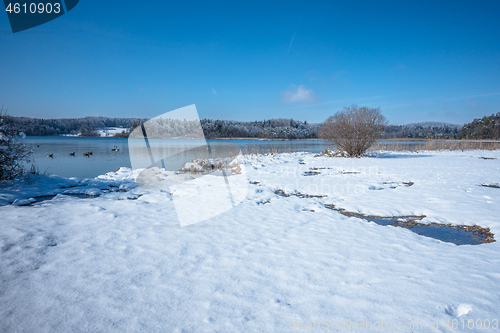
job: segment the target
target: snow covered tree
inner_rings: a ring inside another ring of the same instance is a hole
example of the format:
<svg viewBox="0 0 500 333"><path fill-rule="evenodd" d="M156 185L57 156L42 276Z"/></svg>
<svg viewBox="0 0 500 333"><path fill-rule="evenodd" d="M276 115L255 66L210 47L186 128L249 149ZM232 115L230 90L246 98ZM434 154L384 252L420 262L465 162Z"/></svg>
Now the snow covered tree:
<svg viewBox="0 0 500 333"><path fill-rule="evenodd" d="M461 134L461 139L493 139L497 140L500 139L500 111L496 114L492 114L491 116L486 116L480 119L476 118L472 123L466 124L462 127Z"/></svg>
<svg viewBox="0 0 500 333"><path fill-rule="evenodd" d="M19 175L23 170L23 163L28 161L31 153L30 148L22 142L25 136L13 123L11 118L7 115L7 111L2 105L0 108L0 181L11 179Z"/></svg>
<svg viewBox="0 0 500 333"><path fill-rule="evenodd" d="M320 138L333 142L337 145L339 150L346 153L350 157L355 157L363 155L374 142L378 139L387 123L386 119L380 112L379 108L358 107L356 104L351 106L342 108L343 110L328 118L320 127L318 131Z"/></svg>

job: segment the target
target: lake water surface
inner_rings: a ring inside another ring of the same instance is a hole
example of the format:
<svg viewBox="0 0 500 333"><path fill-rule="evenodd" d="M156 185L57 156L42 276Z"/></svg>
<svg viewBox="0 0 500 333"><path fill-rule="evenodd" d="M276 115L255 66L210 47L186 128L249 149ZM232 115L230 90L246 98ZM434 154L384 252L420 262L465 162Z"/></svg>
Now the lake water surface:
<svg viewBox="0 0 500 333"><path fill-rule="evenodd" d="M120 167L131 167L128 139L122 138L76 137L39 137L34 136L25 138L25 142L33 149L33 161L41 173L54 174L65 177L92 178L105 173L116 170ZM332 147L327 142L319 140L287 140L283 141L267 140L214 139L205 141L219 151L229 150L234 151L234 145L238 146L243 154L277 152L296 152L301 151L319 153L327 147ZM170 155L176 151L182 151L188 145L190 140L176 139L170 139L168 143L162 142L165 149L164 156ZM187 162L188 161L171 161L177 164ZM114 146L118 147L119 151L111 151ZM89 156L83 156L89 152L93 153ZM54 157L46 157L52 153ZM182 154L183 159L188 158ZM198 156L190 156L194 159ZM69 154L75 152L74 156ZM169 158L166 158L167 163Z"/></svg>
<svg viewBox="0 0 500 333"><path fill-rule="evenodd" d="M41 173L54 174L65 177L92 178L105 173L116 170L120 167L132 167L129 153L131 148L134 155L143 154L144 160L149 161L148 151L129 147L129 140L125 138L77 137L63 137L31 136L24 140L33 150L33 161ZM213 151L228 156L233 155L236 145L243 154L277 152L309 152L318 153L327 148L334 148L331 144L322 140L263 140L241 139L210 139L206 141ZM206 158L207 156L201 156L199 150L185 153L180 153L192 147L192 140L180 139L151 139L150 143L155 156L162 156L164 165L179 169L182 164L196 158ZM404 149L411 150L425 143L421 141L384 141L376 144L376 149L389 149L391 145L398 144ZM119 151L112 151L113 147L117 147ZM89 156L83 156L89 152L93 153ZM74 156L69 154L75 152ZM46 157L52 154L53 157Z"/></svg>

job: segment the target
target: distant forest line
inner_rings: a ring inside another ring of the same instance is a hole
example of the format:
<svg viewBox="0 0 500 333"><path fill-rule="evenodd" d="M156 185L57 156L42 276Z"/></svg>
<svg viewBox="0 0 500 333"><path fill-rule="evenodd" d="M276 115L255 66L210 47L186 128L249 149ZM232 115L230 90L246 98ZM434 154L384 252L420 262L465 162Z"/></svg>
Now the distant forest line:
<svg viewBox="0 0 500 333"><path fill-rule="evenodd" d="M253 138L276 139L313 139L318 138L317 131L320 124L281 118L261 121L253 121L249 122L205 119L200 120L205 138ZM28 136L53 136L66 135L99 136L98 131L110 127L126 128L125 132L116 134L115 137L127 137L132 129L147 121L147 118L119 118L97 117L51 119L43 119L11 116L11 121ZM500 139L500 113L479 118L463 126L441 123L430 122L404 125L388 125L380 138L385 139L397 138L422 139Z"/></svg>

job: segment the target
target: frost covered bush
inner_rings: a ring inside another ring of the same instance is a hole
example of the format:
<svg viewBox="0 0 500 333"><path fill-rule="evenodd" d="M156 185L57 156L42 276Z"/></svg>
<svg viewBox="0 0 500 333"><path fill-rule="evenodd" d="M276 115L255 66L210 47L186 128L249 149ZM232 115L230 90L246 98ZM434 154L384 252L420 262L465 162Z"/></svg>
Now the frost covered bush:
<svg viewBox="0 0 500 333"><path fill-rule="evenodd" d="M339 151L350 157L355 157L363 155L368 149L380 136L384 128L387 124L386 118L380 113L380 109L376 108L360 107L353 105L352 106L343 108L343 110L328 118L320 127L318 131L320 138L325 140L332 141L336 144Z"/></svg>
<svg viewBox="0 0 500 333"><path fill-rule="evenodd" d="M25 137L24 133L14 126L9 116L7 116L6 111L3 107L0 107L0 181L14 178L23 172L23 163L29 160L31 150L22 141Z"/></svg>

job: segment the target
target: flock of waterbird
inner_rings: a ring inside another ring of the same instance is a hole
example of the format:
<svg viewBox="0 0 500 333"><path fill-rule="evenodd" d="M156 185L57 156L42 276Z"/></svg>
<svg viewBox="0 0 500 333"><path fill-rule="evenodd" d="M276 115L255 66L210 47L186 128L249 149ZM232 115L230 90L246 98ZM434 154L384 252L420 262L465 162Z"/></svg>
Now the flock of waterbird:
<svg viewBox="0 0 500 333"><path fill-rule="evenodd" d="M93 156L93 151L89 151L84 153L83 152L83 157L84 156L88 157ZM114 147L110 150L118 153L120 149L116 146L112 146ZM54 158L54 153L50 153L52 154L47 154L47 157L50 158ZM76 156L76 152L70 152L69 155L74 157ZM37 147L39 147L38 145Z"/></svg>

